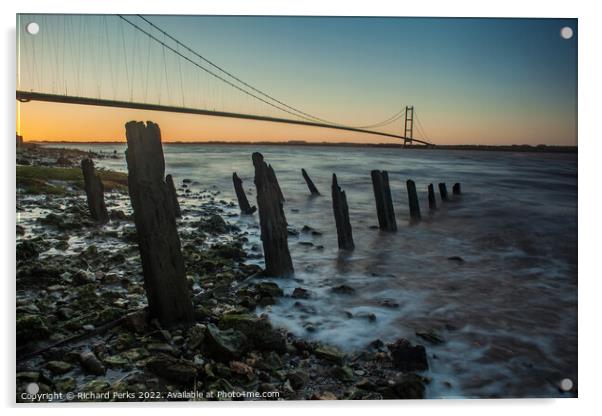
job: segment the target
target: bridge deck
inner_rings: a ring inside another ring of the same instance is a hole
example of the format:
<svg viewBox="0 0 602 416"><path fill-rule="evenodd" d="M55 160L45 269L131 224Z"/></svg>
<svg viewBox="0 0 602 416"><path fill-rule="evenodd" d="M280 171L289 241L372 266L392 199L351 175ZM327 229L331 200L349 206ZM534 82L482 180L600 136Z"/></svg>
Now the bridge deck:
<svg viewBox="0 0 602 416"><path fill-rule="evenodd" d="M167 112L192 114L243 119L309 126L351 131L400 139L431 146L434 145L425 141L413 138L409 138L399 135L351 127L314 122L274 117L228 112L207 110L152 104L82 97L22 91L16 91L16 99L22 102L33 101L40 101L61 103L87 105L136 109Z"/></svg>

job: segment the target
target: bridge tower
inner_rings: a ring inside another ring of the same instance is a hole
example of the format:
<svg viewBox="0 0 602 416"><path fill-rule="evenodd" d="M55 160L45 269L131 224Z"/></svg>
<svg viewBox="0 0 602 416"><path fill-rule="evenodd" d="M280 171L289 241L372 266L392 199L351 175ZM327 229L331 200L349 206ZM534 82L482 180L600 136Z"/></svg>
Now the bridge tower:
<svg viewBox="0 0 602 416"><path fill-rule="evenodd" d="M404 137L405 137L404 144L405 147L408 143L412 145L413 133L413 124L414 106L406 106L405 118Z"/></svg>

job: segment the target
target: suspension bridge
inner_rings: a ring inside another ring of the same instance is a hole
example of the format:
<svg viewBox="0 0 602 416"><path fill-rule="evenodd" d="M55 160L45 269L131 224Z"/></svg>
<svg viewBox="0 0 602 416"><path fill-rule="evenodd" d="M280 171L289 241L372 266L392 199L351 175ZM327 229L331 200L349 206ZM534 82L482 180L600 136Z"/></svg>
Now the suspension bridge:
<svg viewBox="0 0 602 416"><path fill-rule="evenodd" d="M67 15L41 15L40 19L42 30L46 29L45 36L20 33L18 44L18 76L16 98L21 104L33 101L156 111L262 121L341 130L399 139L404 145L417 143L429 146L433 145L426 135L424 127L413 106L404 106L393 115L379 122L362 125L352 125L331 121L302 110L247 82L179 40L144 15L112 15L92 16L81 19ZM404 126L397 129L397 123Z"/></svg>

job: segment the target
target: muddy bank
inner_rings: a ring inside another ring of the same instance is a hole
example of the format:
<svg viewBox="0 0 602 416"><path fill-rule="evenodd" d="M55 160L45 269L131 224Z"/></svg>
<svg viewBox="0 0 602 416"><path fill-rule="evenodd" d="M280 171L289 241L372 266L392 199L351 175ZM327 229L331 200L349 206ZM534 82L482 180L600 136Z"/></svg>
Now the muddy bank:
<svg viewBox="0 0 602 416"><path fill-rule="evenodd" d="M195 321L193 325L165 328L146 316L146 301L135 229L124 175L108 171L100 172L104 182L109 183L105 197L111 220L108 225L98 226L90 219L77 167L81 158L90 156L89 152L62 152L60 164L56 152L37 147L18 152L17 188L17 401L30 401L28 385L36 383L40 393L62 393L62 400L93 401L280 399L401 399L422 398L429 380L419 374L428 366L425 348L401 340L387 345L377 340L356 353L346 354L324 343L306 341L272 325L266 315L256 313L291 297L300 308L311 289L300 287L287 296L278 283L261 278L261 248L249 244L248 233L233 224L239 212L231 201L221 199L219 191L203 189L194 180L186 179L176 184L182 215L178 222L187 278L194 304ZM91 157L112 157L97 153Z"/></svg>

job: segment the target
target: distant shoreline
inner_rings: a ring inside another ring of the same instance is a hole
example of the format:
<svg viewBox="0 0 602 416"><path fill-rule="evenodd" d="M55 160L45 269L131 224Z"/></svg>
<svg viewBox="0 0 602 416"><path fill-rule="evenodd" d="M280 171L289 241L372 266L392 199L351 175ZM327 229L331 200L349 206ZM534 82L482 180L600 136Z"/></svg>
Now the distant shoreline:
<svg viewBox="0 0 602 416"><path fill-rule="evenodd" d="M331 147L360 147L383 148L404 148L402 144L390 143L357 143L343 142L339 143L323 142L290 141L284 142L271 142L261 141L257 142L227 141L197 141L193 142L171 141L167 141L163 144L174 145L210 145L241 146L303 146L314 147L318 146ZM410 149L449 150L465 150L488 151L527 152L550 153L578 153L578 146L522 145L439 145L435 146L415 145L409 145L404 147ZM104 145L126 144L122 141L26 141L25 144L35 144L44 145L53 144Z"/></svg>

